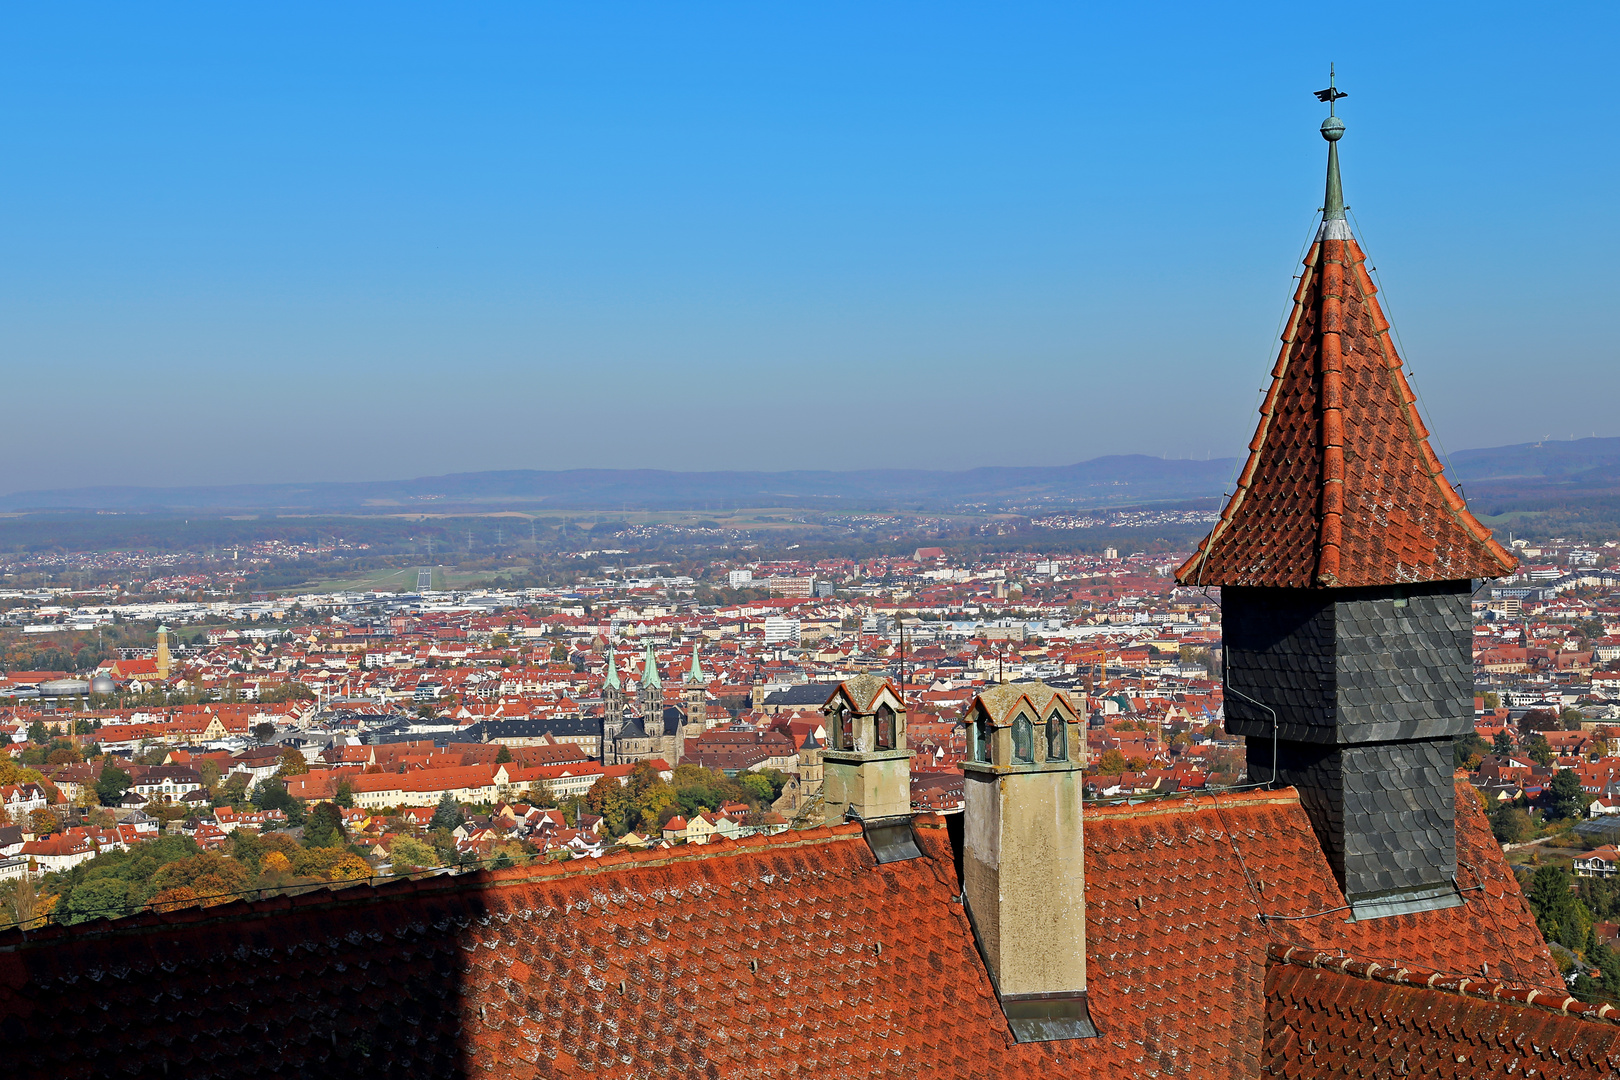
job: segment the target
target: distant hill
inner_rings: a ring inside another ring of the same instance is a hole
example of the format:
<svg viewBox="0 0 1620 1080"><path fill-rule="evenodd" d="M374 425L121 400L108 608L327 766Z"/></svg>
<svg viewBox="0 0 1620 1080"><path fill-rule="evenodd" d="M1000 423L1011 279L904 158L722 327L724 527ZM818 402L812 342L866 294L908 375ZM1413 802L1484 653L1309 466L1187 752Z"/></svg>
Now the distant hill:
<svg viewBox="0 0 1620 1080"><path fill-rule="evenodd" d="M1620 438L1610 437L1534 443L1460 451L1450 455L1452 472L1466 482L1497 484L1514 481L1542 481L1536 487L1575 487L1597 492L1620 487Z"/></svg>
<svg viewBox="0 0 1620 1080"><path fill-rule="evenodd" d="M1116 455L1055 467L987 467L968 470L750 471L682 472L655 470L506 470L391 481L179 487L105 487L20 492L0 497L0 511L119 510L129 512L231 513L236 512L387 513L554 509L606 510L645 509L715 510L746 507L798 507L816 511L901 509L1109 507L1217 498L1229 489L1237 460L1170 460L1140 455ZM1450 455L1450 475L1463 483L1470 496L1538 500L1586 497L1620 492L1620 438L1591 438L1461 451Z"/></svg>
<svg viewBox="0 0 1620 1080"><path fill-rule="evenodd" d="M1059 467L990 467L959 471L899 470L755 472L679 472L652 470L493 471L394 481L167 488L107 487L22 492L0 497L0 511L91 510L220 512L245 511L391 512L554 508L577 509L716 509L768 506L860 511L885 508L937 509L970 505L1053 504L1092 507L1182 500L1219 495L1234 471L1234 460L1191 461L1122 454Z"/></svg>

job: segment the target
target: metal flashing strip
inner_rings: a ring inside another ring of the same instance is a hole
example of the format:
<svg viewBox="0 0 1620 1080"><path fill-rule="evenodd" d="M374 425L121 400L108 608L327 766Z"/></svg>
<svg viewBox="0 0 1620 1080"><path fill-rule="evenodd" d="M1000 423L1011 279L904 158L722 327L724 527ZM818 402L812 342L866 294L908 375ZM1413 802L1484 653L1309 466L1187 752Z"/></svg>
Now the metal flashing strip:
<svg viewBox="0 0 1620 1080"><path fill-rule="evenodd" d="M1352 921L1361 921L1463 906L1464 900L1453 881L1441 885L1359 896L1349 900Z"/></svg>
<svg viewBox="0 0 1620 1080"><path fill-rule="evenodd" d="M920 858L922 854L916 843L912 828L912 815L901 815L893 817L879 818L862 821L864 835L878 863L884 864Z"/></svg>
<svg viewBox="0 0 1620 1080"><path fill-rule="evenodd" d="M1090 1016L1086 990L1072 992L1001 996L1000 1003L1016 1041L1020 1043L1043 1042L1096 1037L1100 1034Z"/></svg>

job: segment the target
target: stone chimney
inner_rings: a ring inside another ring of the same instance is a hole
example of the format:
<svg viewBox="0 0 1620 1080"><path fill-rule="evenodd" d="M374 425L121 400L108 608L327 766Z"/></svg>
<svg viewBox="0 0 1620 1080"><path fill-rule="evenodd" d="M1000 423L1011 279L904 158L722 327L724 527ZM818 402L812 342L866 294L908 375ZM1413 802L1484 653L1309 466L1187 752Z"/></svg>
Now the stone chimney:
<svg viewBox="0 0 1620 1080"><path fill-rule="evenodd" d="M972 701L966 715L970 760L963 765L966 778L963 841L964 900L980 950L1012 1032L1019 1043L1096 1037L1086 1001L1086 926L1082 804L1085 743L1083 719L1067 695L1040 682L990 686Z"/></svg>
<svg viewBox="0 0 1620 1080"><path fill-rule="evenodd" d="M1247 463L1218 524L1176 576L1183 585L1221 587L1227 732L1247 737L1249 780L1294 785L1356 920L1457 906L1452 739L1472 730L1471 581L1503 576L1517 565L1442 475L1360 249L1346 219L1337 149L1346 125L1331 113L1320 129L1329 146L1323 220L1305 263ZM1331 87L1319 95L1329 104L1343 96Z"/></svg>
<svg viewBox="0 0 1620 1080"><path fill-rule="evenodd" d="M911 833L910 752L906 747L906 708L896 686L884 675L862 674L839 683L823 707L828 744L821 756L824 819L829 825L852 819L861 821L879 862L888 862L921 856Z"/></svg>

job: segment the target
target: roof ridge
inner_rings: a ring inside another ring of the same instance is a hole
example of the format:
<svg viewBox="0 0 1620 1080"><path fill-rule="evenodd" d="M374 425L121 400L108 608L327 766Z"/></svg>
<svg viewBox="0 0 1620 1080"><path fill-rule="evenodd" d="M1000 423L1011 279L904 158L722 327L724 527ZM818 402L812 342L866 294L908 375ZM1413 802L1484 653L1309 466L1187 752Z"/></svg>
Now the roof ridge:
<svg viewBox="0 0 1620 1080"><path fill-rule="evenodd" d="M97 919L72 925L52 924L27 932L15 928L0 932L0 954L54 945L70 939L114 936L168 926L227 923L283 912L291 908L334 908L384 897L414 893L448 895L477 889L502 888L534 882L581 878L629 867L659 867L682 862L790 849L859 838L865 834L859 822L765 835L757 834L739 839L717 838L706 844L613 853L594 858L574 859L462 874L437 874L422 878L357 879L347 882L330 882L302 893L286 893L258 900L240 899L210 907L187 907L164 913L148 910L115 919Z"/></svg>
<svg viewBox="0 0 1620 1080"><path fill-rule="evenodd" d="M1235 804L1245 806L1296 805L1300 802L1297 790L1290 785L1272 789L1194 794L1184 796L1149 799L1140 802L1100 805L1087 801L1084 806L1084 812L1087 817L1127 818L1177 813L1190 813L1205 809L1230 808Z"/></svg>
<svg viewBox="0 0 1620 1080"><path fill-rule="evenodd" d="M1328 953L1305 946L1274 943L1267 947L1268 960L1299 967L1329 970L1358 978L1412 988L1433 990L1466 997L1507 1003L1613 1025L1620 1025L1620 1008L1608 1003L1597 1004L1581 1002L1565 991L1539 987L1516 980L1506 980L1406 966L1392 966L1342 953Z"/></svg>

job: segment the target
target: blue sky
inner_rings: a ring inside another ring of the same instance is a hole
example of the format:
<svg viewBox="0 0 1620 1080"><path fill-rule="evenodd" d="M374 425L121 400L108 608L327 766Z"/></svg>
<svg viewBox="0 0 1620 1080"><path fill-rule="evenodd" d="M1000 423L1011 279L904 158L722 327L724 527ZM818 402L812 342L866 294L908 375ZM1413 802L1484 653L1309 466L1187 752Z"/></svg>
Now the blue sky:
<svg viewBox="0 0 1620 1080"><path fill-rule="evenodd" d="M1614 278L1613 5L1353 5L1337 20L1298 5L506 4L12 5L0 41L0 338L8 379L0 490L82 485L376 479L502 467L831 468L1067 463L1107 453L1234 456L1245 447L1322 183L1319 89L1333 60L1346 90L1345 188L1435 430L1449 449L1581 434L1618 435Z"/></svg>

